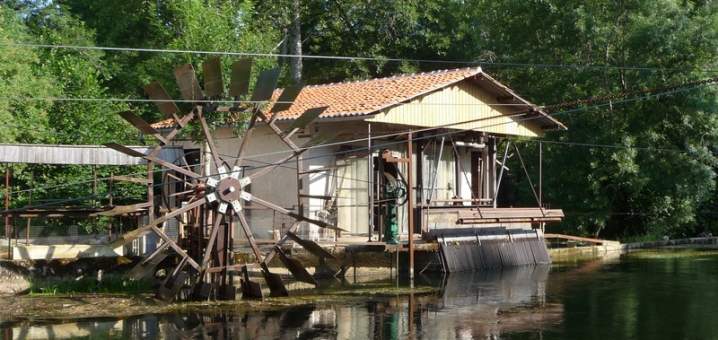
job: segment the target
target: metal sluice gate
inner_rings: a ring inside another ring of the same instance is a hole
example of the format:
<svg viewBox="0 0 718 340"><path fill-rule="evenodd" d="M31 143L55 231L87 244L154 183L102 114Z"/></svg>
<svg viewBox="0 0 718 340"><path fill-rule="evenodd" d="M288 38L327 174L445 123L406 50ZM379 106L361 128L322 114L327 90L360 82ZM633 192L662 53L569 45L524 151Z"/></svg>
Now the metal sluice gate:
<svg viewBox="0 0 718 340"><path fill-rule="evenodd" d="M551 262L542 232L537 229L511 229L503 227L490 227L486 228L470 228L440 229L429 231L427 236L439 244L438 258L443 272L456 272L478 270L484 270L527 265L547 264Z"/></svg>

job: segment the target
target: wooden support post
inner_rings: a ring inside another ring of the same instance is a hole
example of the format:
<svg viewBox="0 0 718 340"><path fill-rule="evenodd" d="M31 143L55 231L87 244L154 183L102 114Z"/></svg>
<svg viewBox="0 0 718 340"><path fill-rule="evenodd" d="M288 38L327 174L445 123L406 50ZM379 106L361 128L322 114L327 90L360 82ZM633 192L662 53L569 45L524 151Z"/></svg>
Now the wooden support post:
<svg viewBox="0 0 718 340"><path fill-rule="evenodd" d="M155 219L154 212L154 184L153 177L154 179L153 172L154 166L153 162L147 160L147 186L148 214L148 223L152 223ZM139 245L140 252L147 251L146 246L146 238L144 245L140 244Z"/></svg>
<svg viewBox="0 0 718 340"><path fill-rule="evenodd" d="M29 245L29 239L30 235L31 223L32 218L31 217L27 217L26 222L26 230L25 234L26 238L26 245ZM31 189L28 193L28 206L32 206L32 191L34 180L33 174L31 171L30 176L30 183Z"/></svg>
<svg viewBox="0 0 718 340"><path fill-rule="evenodd" d="M11 182L10 178L11 174L10 166L8 165L5 172L5 191L4 204L6 212L5 219L5 232L8 239L8 259L12 259L12 248L11 243L12 235L11 220L10 216L7 212L8 209L9 211L11 190L10 189Z"/></svg>
<svg viewBox="0 0 718 340"><path fill-rule="evenodd" d="M414 279L414 205L413 178L412 156L413 152L413 136L410 129L408 136L407 155L408 162L407 169L407 195L408 216L409 256L409 276L411 289L414 285L413 281Z"/></svg>
<svg viewBox="0 0 718 340"><path fill-rule="evenodd" d="M113 207L113 175L111 171L110 176L108 182L108 193L109 207ZM113 226L114 216L110 216L109 218L108 225L108 236L110 240L112 238L112 234Z"/></svg>
<svg viewBox="0 0 718 340"><path fill-rule="evenodd" d="M372 124L368 123L368 136L367 140L368 156L368 179L367 187L368 197L368 212L369 216L368 231L368 241L371 242L372 240L374 225L374 197L373 192L374 188L373 183L373 176L374 172L373 165L373 156L371 140L371 125Z"/></svg>
<svg viewBox="0 0 718 340"><path fill-rule="evenodd" d="M92 185L92 197L93 195L92 202L92 206L96 208L98 201L96 200L97 194L97 167L96 165L92 165L92 174L93 178Z"/></svg>
<svg viewBox="0 0 718 340"><path fill-rule="evenodd" d="M153 173L154 165L152 161L147 161L147 200L149 205L148 208L148 222L151 223L155 220L154 212L154 178Z"/></svg>
<svg viewBox="0 0 718 340"><path fill-rule="evenodd" d="M484 147L481 152L481 171L480 175L481 177L480 181L481 185L481 193L479 198L484 199L489 198L489 153L488 148ZM482 142L486 145L488 144L488 140L486 137L482 137Z"/></svg>
<svg viewBox="0 0 718 340"><path fill-rule="evenodd" d="M425 204L424 197L424 189L423 185L424 179L423 171L424 167L424 150L426 145L424 141L417 141L416 162L416 176L415 180L416 184L419 207L421 207ZM424 215L420 213L419 216L420 219L419 224L421 228L422 233L428 231L428 219Z"/></svg>

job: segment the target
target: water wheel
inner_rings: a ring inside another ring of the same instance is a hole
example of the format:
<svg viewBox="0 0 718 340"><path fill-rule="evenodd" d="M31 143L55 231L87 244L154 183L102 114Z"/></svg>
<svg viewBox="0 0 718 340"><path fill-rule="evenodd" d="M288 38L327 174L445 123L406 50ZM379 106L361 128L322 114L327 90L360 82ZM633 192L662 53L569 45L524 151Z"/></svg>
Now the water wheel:
<svg viewBox="0 0 718 340"><path fill-rule="evenodd" d="M116 239L113 245L118 246L151 232L162 238L160 245L129 273L134 278L149 276L164 259L171 255L178 259L159 286L157 296L166 300L178 299L235 298L232 274L240 274L243 297L262 298L262 290L259 284L251 280L247 266L257 266L273 296L288 295L280 275L272 273L268 264L276 255L297 280L316 284L315 280L300 263L283 252L280 246L290 239L325 260L332 256L313 241L299 239L296 233L302 222L340 231L334 224L304 216L301 208L294 211L252 194L248 189L249 184L290 160L300 157L307 148L329 139L322 136L315 137L305 145L297 146L290 137L320 115L326 107L308 109L284 131L275 124L277 113L288 108L301 91L300 87L275 90L280 73L278 69L260 71L250 97L249 93L252 62L248 58L232 63L228 93L233 104L229 106L221 106L225 93L220 59L214 56L203 63L203 87L199 82L193 66L188 64L177 67L174 73L183 103L191 103L191 108L183 112L159 82L155 81L145 86L145 92L156 104L160 112L173 121L173 128L160 131L132 112L122 112L120 116L145 134L154 136L158 143L147 153L141 153L120 144L110 143L105 145L130 156L140 157L161 167L165 181L172 181L172 185L181 184L177 192L162 190L166 213ZM281 160L245 175L243 165L245 149L253 131L260 124L267 124L289 149L289 154ZM185 160L179 164L161 159L158 155L163 145L168 144L187 126L194 126L202 133L198 140L206 143L212 164L209 173L198 170ZM249 201L289 217L295 221L268 250L263 252L256 242L243 207ZM246 115L249 119L235 159L226 159L219 153L207 120L218 112ZM233 263L230 225L237 221L247 240L254 259L253 263L239 264ZM208 221L208 223L189 223L176 239L169 237L161 227L164 222L188 214L196 221ZM170 199L183 203L174 207L169 204ZM275 91L282 91L276 100L271 100Z"/></svg>

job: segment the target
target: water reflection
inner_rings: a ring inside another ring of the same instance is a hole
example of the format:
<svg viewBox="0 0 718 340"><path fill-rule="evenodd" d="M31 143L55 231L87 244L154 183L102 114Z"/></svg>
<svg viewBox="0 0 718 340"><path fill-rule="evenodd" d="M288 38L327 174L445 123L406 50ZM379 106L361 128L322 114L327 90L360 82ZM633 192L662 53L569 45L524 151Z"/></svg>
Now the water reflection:
<svg viewBox="0 0 718 340"><path fill-rule="evenodd" d="M492 338L503 333L536 332L561 321L563 310L559 304L547 304L545 296L549 267L525 267L493 272L454 274L447 277L420 277L424 283L442 287L440 293L394 297L368 297L363 302L352 304L305 305L276 311L259 311L241 312L229 311L204 314L193 313L169 315L150 315L120 320L96 320L67 323L43 324L19 324L4 328L5 339L28 339L92 337L192 339L196 338L235 339L394 339L409 337L420 339L447 339Z"/></svg>
<svg viewBox="0 0 718 340"><path fill-rule="evenodd" d="M601 339L718 339L718 324L713 321L718 312L718 252L643 252L607 262L597 261L564 266L543 267L530 267L486 273L469 273L444 277L420 277L417 285L430 285L441 288L438 293L396 297L369 296L331 303L310 304L274 311L235 311L149 315L119 320L102 319L73 322L30 322L0 325L1 339L92 338L192 339L197 338L236 339L430 339ZM386 281L385 286L395 286Z"/></svg>

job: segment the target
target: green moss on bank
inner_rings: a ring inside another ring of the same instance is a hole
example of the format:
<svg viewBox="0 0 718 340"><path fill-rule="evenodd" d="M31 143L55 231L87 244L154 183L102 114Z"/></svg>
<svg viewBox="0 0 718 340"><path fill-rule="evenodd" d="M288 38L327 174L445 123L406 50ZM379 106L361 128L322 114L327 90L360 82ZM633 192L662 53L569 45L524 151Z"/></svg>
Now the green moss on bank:
<svg viewBox="0 0 718 340"><path fill-rule="evenodd" d="M30 286L29 295L34 296L50 296L80 294L102 293L109 294L137 294L148 293L153 290L153 283L150 281L138 281L130 280L120 275L107 275L100 281L90 277L82 277L78 279L70 278L35 278L30 280Z"/></svg>

